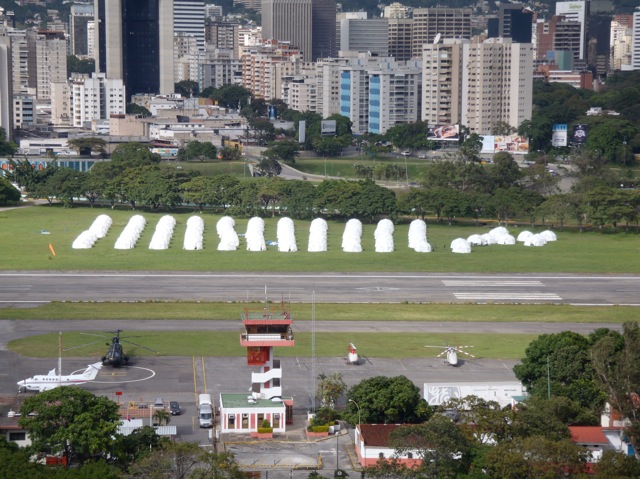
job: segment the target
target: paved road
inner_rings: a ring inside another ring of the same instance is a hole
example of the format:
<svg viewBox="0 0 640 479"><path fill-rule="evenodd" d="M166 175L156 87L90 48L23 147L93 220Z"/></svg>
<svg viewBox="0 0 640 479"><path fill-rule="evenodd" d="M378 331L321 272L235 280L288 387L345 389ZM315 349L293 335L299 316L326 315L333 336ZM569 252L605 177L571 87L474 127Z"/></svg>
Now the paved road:
<svg viewBox="0 0 640 479"><path fill-rule="evenodd" d="M433 303L527 303L597 305L639 305L640 276L627 275L607 276L564 274L504 274L474 275L470 274L338 273L304 274L198 273L163 272L151 273L129 272L5 272L0 273L0 307L30 306L51 301L142 301L146 300L231 301L263 300L266 292L270 298L284 298L293 302L311 302L313 291L317 302L374 303L395 303L410 302Z"/></svg>

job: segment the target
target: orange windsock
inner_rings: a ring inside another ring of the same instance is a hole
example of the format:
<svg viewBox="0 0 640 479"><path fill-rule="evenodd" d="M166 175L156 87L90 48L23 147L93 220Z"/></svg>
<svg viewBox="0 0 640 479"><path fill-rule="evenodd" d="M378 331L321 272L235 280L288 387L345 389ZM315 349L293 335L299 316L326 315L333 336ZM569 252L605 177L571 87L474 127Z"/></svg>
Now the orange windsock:
<svg viewBox="0 0 640 479"><path fill-rule="evenodd" d="M55 255L56 257L56 254L53 246L52 243L49 243L49 248L50 250L54 257Z"/></svg>

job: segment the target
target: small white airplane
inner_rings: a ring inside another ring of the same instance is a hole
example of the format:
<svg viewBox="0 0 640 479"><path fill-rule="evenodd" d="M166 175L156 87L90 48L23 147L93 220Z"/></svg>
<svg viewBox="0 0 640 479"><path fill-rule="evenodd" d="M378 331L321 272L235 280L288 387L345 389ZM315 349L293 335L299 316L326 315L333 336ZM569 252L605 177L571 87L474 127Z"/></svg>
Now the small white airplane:
<svg viewBox="0 0 640 479"><path fill-rule="evenodd" d="M17 382L19 392L34 391L40 392L52 389L61 386L80 385L94 380L102 366L102 362L98 362L88 366L83 372L78 374L64 375L57 374L55 368L50 371L47 375L37 375Z"/></svg>
<svg viewBox="0 0 640 479"><path fill-rule="evenodd" d="M470 348L474 346L448 346L444 347L440 346L424 346L430 348L439 348L444 350L435 357L441 357L446 354L446 363L456 367L458 364L458 353L464 354L472 358L476 357L463 350L466 348Z"/></svg>

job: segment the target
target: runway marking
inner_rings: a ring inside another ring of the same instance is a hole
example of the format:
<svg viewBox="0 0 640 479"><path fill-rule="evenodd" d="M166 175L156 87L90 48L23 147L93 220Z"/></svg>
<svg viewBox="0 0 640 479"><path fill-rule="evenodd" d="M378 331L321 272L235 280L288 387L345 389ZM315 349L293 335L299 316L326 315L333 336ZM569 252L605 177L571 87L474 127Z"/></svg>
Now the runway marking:
<svg viewBox="0 0 640 479"><path fill-rule="evenodd" d="M379 292L386 291L395 291L400 290L400 288L388 287L382 287L376 286L378 287L367 287L355 288L356 290L367 291L381 291Z"/></svg>
<svg viewBox="0 0 640 479"><path fill-rule="evenodd" d="M32 303L49 303L52 301L38 300L10 300L8 301L0 301L0 303L27 303L25 304Z"/></svg>
<svg viewBox="0 0 640 479"><path fill-rule="evenodd" d="M134 366L130 366L130 368L135 369L139 369L145 371L147 371L151 374L146 377L138 379L127 380L121 381L99 381L97 380L89 381L89 383L106 384L120 384L140 382L151 379L156 375L155 371L148 368Z"/></svg>
<svg viewBox="0 0 640 479"><path fill-rule="evenodd" d="M476 292L471 292L467 293L453 293L457 299L466 300L528 300L560 301L563 299L555 293L530 293L508 292L488 292L484 293Z"/></svg>
<svg viewBox="0 0 640 479"><path fill-rule="evenodd" d="M488 286L486 287L494 286L517 287L544 287L545 285L541 281L535 280L524 280L520 281L516 280L482 280L444 280L442 281L445 286L457 287L470 286Z"/></svg>

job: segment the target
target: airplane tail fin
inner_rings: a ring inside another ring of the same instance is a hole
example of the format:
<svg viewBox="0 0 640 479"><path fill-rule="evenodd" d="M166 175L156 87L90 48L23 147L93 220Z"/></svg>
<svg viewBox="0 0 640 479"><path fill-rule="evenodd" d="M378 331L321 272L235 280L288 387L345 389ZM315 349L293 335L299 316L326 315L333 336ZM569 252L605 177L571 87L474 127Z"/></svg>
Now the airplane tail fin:
<svg viewBox="0 0 640 479"><path fill-rule="evenodd" d="M102 366L102 362L98 362L88 366L86 370L82 373L82 376L90 380L94 380Z"/></svg>

